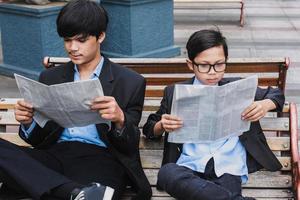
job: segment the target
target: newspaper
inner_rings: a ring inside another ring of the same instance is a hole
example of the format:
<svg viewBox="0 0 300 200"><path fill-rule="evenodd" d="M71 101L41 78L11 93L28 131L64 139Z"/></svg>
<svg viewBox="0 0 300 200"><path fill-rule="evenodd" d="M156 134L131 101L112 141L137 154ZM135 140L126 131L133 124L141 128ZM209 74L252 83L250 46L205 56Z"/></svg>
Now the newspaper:
<svg viewBox="0 0 300 200"><path fill-rule="evenodd" d="M91 110L90 108L91 102L95 97L103 96L103 90L99 80L90 80L74 82L70 82L59 84L49 86L17 74L14 75L20 92L24 100L32 104L34 109L34 119L39 126L44 127L48 120L52 120L54 121L64 128L77 127L85 126L91 124L105 123L111 126L111 122L100 117L99 113Z"/></svg>
<svg viewBox="0 0 300 200"><path fill-rule="evenodd" d="M241 119L241 113L254 101L255 93L257 88L258 80L257 76L252 76L247 78L236 81L220 86L194 85L187 85L179 84L175 86L171 111L171 114L180 117L183 121L183 127L170 133L168 139L169 142L176 143L202 143L214 141L220 139L228 138L234 135L237 136L250 129L250 122Z"/></svg>

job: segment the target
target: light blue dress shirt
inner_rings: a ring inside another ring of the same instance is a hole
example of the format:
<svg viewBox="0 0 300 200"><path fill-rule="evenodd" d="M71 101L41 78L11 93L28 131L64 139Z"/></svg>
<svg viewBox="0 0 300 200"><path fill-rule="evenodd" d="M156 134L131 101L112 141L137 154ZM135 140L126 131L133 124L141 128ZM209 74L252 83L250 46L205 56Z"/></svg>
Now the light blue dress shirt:
<svg viewBox="0 0 300 200"><path fill-rule="evenodd" d="M100 138L95 124L85 126L81 127L65 128L61 136L58 141L58 142L71 141L77 141L85 143L94 144L99 146L106 147L106 146ZM102 58L101 56L101 60L94 71L90 78L91 79L99 79L100 74L103 66L104 60L103 56ZM27 130L26 129L23 125L21 127L26 136L28 137L33 129L36 125L36 123L33 119L33 122ZM74 81L80 81L80 75L78 69L76 65L74 65L74 71L75 69L74 77Z"/></svg>
<svg viewBox="0 0 300 200"><path fill-rule="evenodd" d="M244 147L239 140L239 136L232 136L232 137L225 139L218 140L210 143L187 143L183 144L182 152L177 162L178 165L186 167L198 172L204 173L205 167L210 159L213 158L214 160L214 166L217 177L219 177L226 173L233 175L240 176L243 184L247 182L248 178L248 170L246 162L246 151ZM199 84L203 84L195 77L193 85Z"/></svg>

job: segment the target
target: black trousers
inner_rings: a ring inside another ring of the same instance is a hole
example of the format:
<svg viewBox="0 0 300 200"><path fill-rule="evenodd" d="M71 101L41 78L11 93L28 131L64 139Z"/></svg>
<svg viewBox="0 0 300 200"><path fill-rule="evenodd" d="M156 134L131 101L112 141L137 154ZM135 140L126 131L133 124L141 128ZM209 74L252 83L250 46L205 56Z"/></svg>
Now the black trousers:
<svg viewBox="0 0 300 200"><path fill-rule="evenodd" d="M127 178L126 173L122 165L111 155L107 149L95 145L78 142L64 142L58 143L47 149L42 150L18 146L1 139L0 140L0 181L4 183L4 187L19 193L27 194L34 199L59 199L51 193L57 189L65 185L86 185L92 182L97 182L115 189L114 199L119 199L127 184ZM65 191L67 197L73 188L64 187L69 191ZM66 199L62 197L60 199Z"/></svg>
<svg viewBox="0 0 300 200"><path fill-rule="evenodd" d="M168 193L177 199L184 200L240 200L244 198L241 195L241 177L228 174L225 174L220 177L217 177L214 170L214 163L212 158L206 166L205 172L203 173L196 172L188 168L178 165L174 163L169 163L163 166L160 170L158 176L158 185Z"/></svg>

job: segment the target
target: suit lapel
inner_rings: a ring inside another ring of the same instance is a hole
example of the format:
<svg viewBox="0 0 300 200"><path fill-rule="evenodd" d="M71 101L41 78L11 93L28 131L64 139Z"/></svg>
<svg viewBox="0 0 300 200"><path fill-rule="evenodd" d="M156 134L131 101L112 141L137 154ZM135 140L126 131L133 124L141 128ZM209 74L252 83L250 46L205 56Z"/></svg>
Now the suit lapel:
<svg viewBox="0 0 300 200"><path fill-rule="evenodd" d="M113 81L114 79L112 71L111 63L107 58L103 57L104 59L103 67L102 69L99 77L103 90L105 96L110 96L112 95Z"/></svg>
<svg viewBox="0 0 300 200"><path fill-rule="evenodd" d="M195 76L191 78L181 83L184 84L193 84L195 77Z"/></svg>
<svg viewBox="0 0 300 200"><path fill-rule="evenodd" d="M114 79L112 69L112 64L107 58L103 57L104 59L104 61L102 69L99 77L103 90L104 95L107 96L112 96L113 82ZM108 126L105 124L96 124L96 127L98 131L100 137L102 141L104 141L107 146L109 147L110 144L107 137L108 130Z"/></svg>
<svg viewBox="0 0 300 200"><path fill-rule="evenodd" d="M218 82L218 86L221 86L226 84L230 82L232 82L228 79L224 78L222 79Z"/></svg>

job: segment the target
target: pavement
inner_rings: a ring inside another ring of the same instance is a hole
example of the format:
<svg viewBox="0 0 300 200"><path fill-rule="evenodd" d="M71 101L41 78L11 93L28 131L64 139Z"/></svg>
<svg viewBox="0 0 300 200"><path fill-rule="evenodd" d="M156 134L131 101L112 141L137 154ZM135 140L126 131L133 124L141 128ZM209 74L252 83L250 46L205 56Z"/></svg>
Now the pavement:
<svg viewBox="0 0 300 200"><path fill-rule="evenodd" d="M245 20L246 22L244 27L239 26L239 9L221 9L214 10L204 9L179 9L175 7L174 12L174 36L175 44L182 48L180 57L186 57L185 44L190 35L194 32L206 28L219 28L227 39L229 47L229 57L290 57L291 64L287 74L286 95L287 101L298 103L298 110L300 110L300 1L296 0L264 0L263 2L259 0L245 0ZM20 96L14 79L8 77L0 76L0 97L18 97ZM0 62L2 62L2 52L0 47Z"/></svg>

